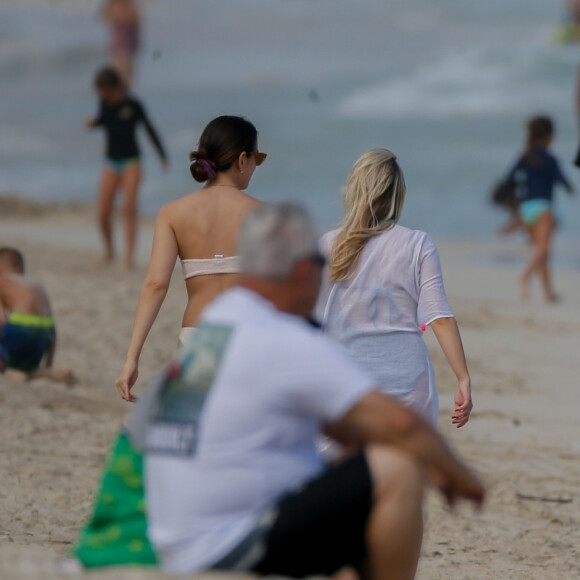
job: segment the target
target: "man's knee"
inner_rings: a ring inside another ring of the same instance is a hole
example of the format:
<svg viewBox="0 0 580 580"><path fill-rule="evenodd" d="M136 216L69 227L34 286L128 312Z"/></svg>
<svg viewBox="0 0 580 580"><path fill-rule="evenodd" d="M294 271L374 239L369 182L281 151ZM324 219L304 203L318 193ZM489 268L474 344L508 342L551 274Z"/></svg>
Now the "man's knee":
<svg viewBox="0 0 580 580"><path fill-rule="evenodd" d="M418 463L408 454L387 446L373 445L366 448L366 455L372 479L375 499L382 497L386 494L392 495L402 491L409 499L413 498L418 501L422 501L423 491L425 483L425 477Z"/></svg>

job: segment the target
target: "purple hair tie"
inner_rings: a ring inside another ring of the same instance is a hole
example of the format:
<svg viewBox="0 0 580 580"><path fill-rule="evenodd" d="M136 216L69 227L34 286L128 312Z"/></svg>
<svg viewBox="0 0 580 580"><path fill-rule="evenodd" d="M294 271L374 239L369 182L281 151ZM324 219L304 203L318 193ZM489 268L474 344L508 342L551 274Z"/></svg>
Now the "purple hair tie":
<svg viewBox="0 0 580 580"><path fill-rule="evenodd" d="M217 175L215 168L215 164L212 162L202 158L197 158L193 160L191 165L196 162L202 167L204 168L208 176L208 180L213 180Z"/></svg>

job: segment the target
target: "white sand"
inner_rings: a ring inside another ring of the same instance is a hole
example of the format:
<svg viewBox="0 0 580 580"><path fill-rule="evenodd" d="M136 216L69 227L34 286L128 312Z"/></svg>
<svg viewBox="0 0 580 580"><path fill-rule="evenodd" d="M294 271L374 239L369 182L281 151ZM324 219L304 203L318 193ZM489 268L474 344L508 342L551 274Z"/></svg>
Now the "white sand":
<svg viewBox="0 0 580 580"><path fill-rule="evenodd" d="M417 579L487 580L493 578L558 580L580 578L580 349L580 272L562 269L555 272L555 284L565 301L556 305L544 305L535 286L531 302L523 305L518 299L517 276L527 250L523 243L514 238L494 243L441 243L440 249L448 294L461 328L473 382L475 409L469 425L457 431L449 423L455 381L429 331L426 336L437 370L441 401L440 427L452 446L482 474L489 487L489 500L483 513L477 514L465 505L450 513L435 492L429 494L426 513L426 535ZM55 364L72 366L80 377L80 384L71 388L44 381L22 385L0 375L0 578L17 580L58 577L56 560L67 555L90 508L105 453L129 408L118 396L113 382L122 365L151 240L151 223L144 224L139 249L140 269L129 276L116 267L96 272L91 265L97 256L98 241L91 213L86 210L54 211L33 217L4 211L0 217L0 244L18 245L25 253L30 273L44 282L52 299L61 339ZM186 294L177 271L170 292L142 355L141 383L170 356L175 346ZM95 578L163 578L158 572L119 570L88 575Z"/></svg>

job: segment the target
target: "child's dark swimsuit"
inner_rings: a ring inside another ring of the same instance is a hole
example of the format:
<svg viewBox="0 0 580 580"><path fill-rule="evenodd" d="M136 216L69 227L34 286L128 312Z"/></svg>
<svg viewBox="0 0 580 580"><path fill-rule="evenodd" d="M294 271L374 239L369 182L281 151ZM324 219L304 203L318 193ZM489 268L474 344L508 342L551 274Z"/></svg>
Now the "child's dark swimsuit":
<svg viewBox="0 0 580 580"><path fill-rule="evenodd" d="M0 358L6 367L29 373L38 369L45 354L54 347L55 335L55 329L52 317L18 313L12 313L9 317L9 322L0 328Z"/></svg>
<svg viewBox="0 0 580 580"><path fill-rule="evenodd" d="M142 104L135 98L129 97L121 103L113 105L106 105L102 103L95 124L104 128L106 132L106 159L113 162L113 166L123 167L117 164L131 160L139 160L140 152L136 137L136 129L139 123L143 124L151 140L162 160L166 160L166 154L160 138L150 121Z"/></svg>
<svg viewBox="0 0 580 580"><path fill-rule="evenodd" d="M516 190L516 194L519 202L535 199L543 199L549 202L552 201L554 185L561 184L565 187L569 188L571 187L568 180L563 174L556 158L544 148L537 151L537 164L533 164L523 155L511 170L508 176L508 181L514 184Z"/></svg>
<svg viewBox="0 0 580 580"><path fill-rule="evenodd" d="M536 163L532 163L525 155L521 157L509 173L508 182L514 187L518 204L518 213L524 224L528 226L534 226L545 212L550 211L554 214L553 201L553 190L555 185L560 184L571 191L571 185L562 172L556 158L545 149L540 149L536 152L537 158Z"/></svg>

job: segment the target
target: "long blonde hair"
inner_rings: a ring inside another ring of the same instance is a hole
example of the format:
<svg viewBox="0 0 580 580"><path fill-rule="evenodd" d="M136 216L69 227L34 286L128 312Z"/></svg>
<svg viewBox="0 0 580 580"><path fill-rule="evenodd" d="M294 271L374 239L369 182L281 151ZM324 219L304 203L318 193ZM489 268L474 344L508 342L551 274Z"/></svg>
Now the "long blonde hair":
<svg viewBox="0 0 580 580"><path fill-rule="evenodd" d="M373 149L362 155L354 164L348 176L343 195L345 215L341 228L334 241L330 253L329 277L331 282L343 281L349 278L355 269L364 246L370 238L386 231L398 222L402 211L406 191L404 177L393 153L386 149Z"/></svg>

